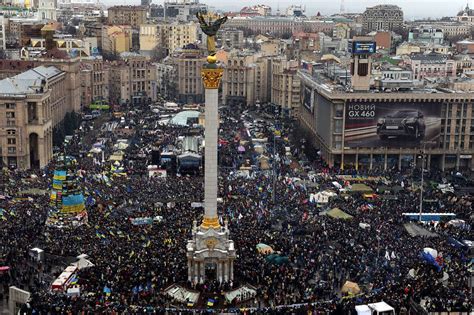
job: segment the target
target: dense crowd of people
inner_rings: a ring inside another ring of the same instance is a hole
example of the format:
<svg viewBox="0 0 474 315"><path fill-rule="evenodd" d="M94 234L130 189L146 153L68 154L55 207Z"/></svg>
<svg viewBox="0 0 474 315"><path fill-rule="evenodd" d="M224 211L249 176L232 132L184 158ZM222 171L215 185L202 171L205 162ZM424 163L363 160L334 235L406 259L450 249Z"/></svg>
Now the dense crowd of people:
<svg viewBox="0 0 474 315"><path fill-rule="evenodd" d="M149 177L147 172L152 147L163 149L188 132L187 128L157 124L158 116L144 106L126 114L126 121L133 131L122 162L122 174L113 174L114 164L88 153L93 142L100 138L108 138L104 149L106 159L113 153L113 145L119 137L115 131L97 127L91 140L90 127L79 130L61 150L77 159L78 184L91 203L87 205L88 223L72 228L46 227L45 222L50 212L49 194L26 194L28 198L18 198L21 191L51 189L52 173L58 166L56 159L44 169L28 171L4 170L1 175L2 195L0 206L2 213L0 243L0 258L9 271L0 275L4 295L12 284L31 292L31 300L25 310L37 314L77 314L83 311L89 313L160 312L178 305L162 292L174 282L201 292L213 292L220 295L222 291L249 283L257 288L257 296L248 301L225 303L218 306L236 310L242 306L256 312L281 314L301 310L346 314L354 311L355 305L383 301L393 306L398 313L409 308L411 303L421 303L430 311L468 311L472 309L468 284L470 256L465 247L453 245L450 240L472 239L471 195L444 193L434 186L425 186L424 199L437 201L425 207L425 212L451 212L467 224L456 228L444 222L424 226L434 233L434 237L410 236L403 225L408 221L401 213L418 212L419 193L416 189L417 172L345 170L330 168L319 157L308 161L298 142L292 140L289 124L283 123L282 136L273 142L273 124L263 121L258 129L267 139L267 154L278 153L272 165L276 172L255 167L247 172L239 172L239 166L246 163L257 164L249 132L242 122L254 120L255 116L221 109L219 150L220 169L219 176L219 216L227 221L237 250L233 282L218 284L214 280L201 285L187 282L186 242L190 239L193 220L201 221L203 210L189 205L203 200L203 176L168 173L166 178ZM82 295L75 297L51 290L51 282L72 259L81 254L87 254L94 267L80 270L77 277ZM357 193L341 193L334 187L333 181L347 187L351 181L340 179L339 174L372 175L364 183L379 194L370 200ZM281 265L269 262L255 249L258 243L267 244L289 260ZM444 265L441 272L421 259L420 254L427 246L443 254ZM326 205L310 201L310 194L329 189L337 193ZM33 246L43 249L47 255L45 264L29 263L28 252ZM355 295L341 295L341 288L347 280L358 283L362 292ZM354 218L343 220L324 215L325 210L339 208ZM132 225L130 218L158 217L162 219L146 225ZM433 170L425 175L426 182L441 181L446 174ZM447 281L441 281L444 273L450 275ZM293 155L287 155L285 147L290 147ZM110 115L109 122L120 121ZM407 275L414 269L415 277ZM381 187L392 194L383 193Z"/></svg>

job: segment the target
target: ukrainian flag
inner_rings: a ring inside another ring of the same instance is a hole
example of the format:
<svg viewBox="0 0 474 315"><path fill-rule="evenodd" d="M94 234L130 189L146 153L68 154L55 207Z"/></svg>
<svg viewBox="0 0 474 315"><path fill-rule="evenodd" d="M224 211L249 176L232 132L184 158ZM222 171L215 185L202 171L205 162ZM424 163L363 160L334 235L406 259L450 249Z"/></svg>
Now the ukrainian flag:
<svg viewBox="0 0 474 315"><path fill-rule="evenodd" d="M84 201L84 197L81 193L76 195L72 195L64 196L62 199L62 207L61 212L69 213L74 212L80 212L84 210L85 208Z"/></svg>
<svg viewBox="0 0 474 315"><path fill-rule="evenodd" d="M63 170L55 170L54 173L53 179L64 181L62 180L66 180L66 178L67 172Z"/></svg>

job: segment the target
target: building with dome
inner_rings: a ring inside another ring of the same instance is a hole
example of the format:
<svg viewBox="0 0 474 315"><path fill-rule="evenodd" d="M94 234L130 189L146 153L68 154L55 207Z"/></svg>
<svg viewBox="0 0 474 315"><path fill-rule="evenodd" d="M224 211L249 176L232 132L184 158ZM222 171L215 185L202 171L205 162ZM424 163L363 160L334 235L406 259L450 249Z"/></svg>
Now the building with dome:
<svg viewBox="0 0 474 315"><path fill-rule="evenodd" d="M366 32L377 31L381 30L388 31L395 30L399 28L403 25L403 12L401 8L395 5L376 5L378 6L370 7L366 8L366 11L362 14L363 28Z"/></svg>
<svg viewBox="0 0 474 315"><path fill-rule="evenodd" d="M467 4L465 9L461 11L457 14L457 20L462 23L468 23L472 24L474 21L474 10L470 8L468 4Z"/></svg>

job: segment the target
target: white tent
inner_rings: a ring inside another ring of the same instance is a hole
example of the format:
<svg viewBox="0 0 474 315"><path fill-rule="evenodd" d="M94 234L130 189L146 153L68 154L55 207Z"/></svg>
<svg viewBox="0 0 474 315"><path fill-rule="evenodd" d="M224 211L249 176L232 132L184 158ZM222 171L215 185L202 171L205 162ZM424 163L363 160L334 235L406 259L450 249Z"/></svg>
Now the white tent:
<svg viewBox="0 0 474 315"><path fill-rule="evenodd" d="M76 266L79 270L89 268L95 266L93 263L86 259L82 258L78 261L76 262L71 264L72 266Z"/></svg>
<svg viewBox="0 0 474 315"><path fill-rule="evenodd" d="M376 303L368 304L368 306L373 312L373 314L380 314L384 313L384 315L393 314L395 314L395 312L394 308L389 305L385 302L382 302L384 301Z"/></svg>
<svg viewBox="0 0 474 315"><path fill-rule="evenodd" d="M438 257L438 253L437 250L436 250L432 248L425 248L424 247L423 252L429 254L434 258Z"/></svg>

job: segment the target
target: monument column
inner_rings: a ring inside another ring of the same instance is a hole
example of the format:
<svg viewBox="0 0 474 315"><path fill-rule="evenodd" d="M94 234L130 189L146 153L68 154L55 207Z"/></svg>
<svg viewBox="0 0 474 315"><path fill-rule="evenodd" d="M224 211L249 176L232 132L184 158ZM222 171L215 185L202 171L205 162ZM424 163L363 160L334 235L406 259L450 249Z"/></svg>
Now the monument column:
<svg viewBox="0 0 474 315"><path fill-rule="evenodd" d="M189 258L188 260L188 281L191 282L192 282L193 278L193 274L192 276L193 271L192 266L193 268L192 264L193 265L192 261Z"/></svg>
<svg viewBox="0 0 474 315"><path fill-rule="evenodd" d="M217 146L219 125L218 114L218 87L223 74L223 69L217 67L216 63L209 63L202 69L201 73L205 88L205 98L206 102L205 111L205 168L204 181L205 185L204 198L204 208L205 212L201 227L206 229L210 228L219 229L220 226L217 214L217 201L218 187L217 183L218 169L218 150ZM212 58L209 55L208 59Z"/></svg>
<svg viewBox="0 0 474 315"><path fill-rule="evenodd" d="M200 23L202 31L208 36L207 40L208 52L207 61L200 72L205 89L205 143L204 202L204 215L200 227L193 222L192 239L187 242L187 255L195 264L200 263L195 268L194 276L197 282L201 283L205 281L206 264L216 264L216 279L221 282L225 276L223 263L236 258L236 251L234 243L229 237L230 233L227 224L220 226L217 210L218 184L218 134L219 126L218 103L218 88L225 69L217 62L215 40L215 36L219 28L228 18L211 13L198 12L196 15Z"/></svg>
<svg viewBox="0 0 474 315"><path fill-rule="evenodd" d="M229 262L227 261L223 263L224 265L224 280L225 282L229 281Z"/></svg>
<svg viewBox="0 0 474 315"><path fill-rule="evenodd" d="M222 281L222 263L221 261L217 261L216 268L216 277L218 282L221 283Z"/></svg>
<svg viewBox="0 0 474 315"><path fill-rule="evenodd" d="M199 275L199 263L198 261L194 261L194 281L195 283L199 283L200 278Z"/></svg>
<svg viewBox="0 0 474 315"><path fill-rule="evenodd" d="M204 283L205 279L205 265L204 261L201 261L200 264L200 275L199 273L200 279L200 283Z"/></svg>

